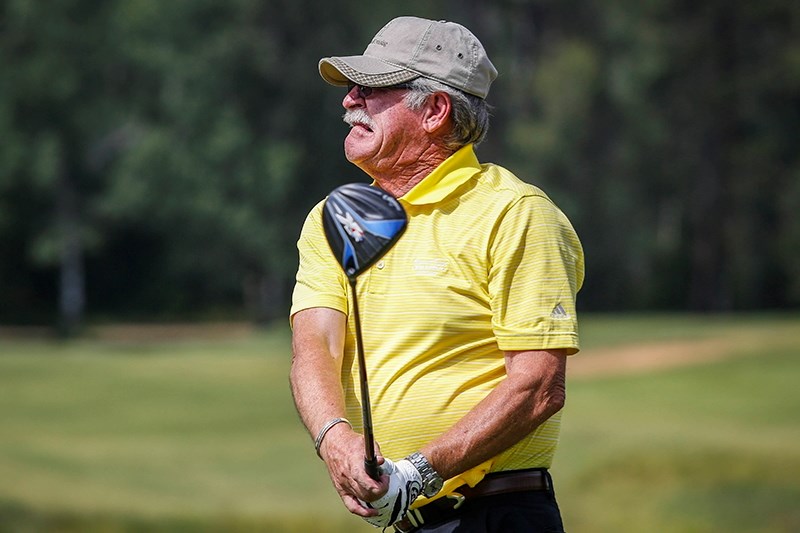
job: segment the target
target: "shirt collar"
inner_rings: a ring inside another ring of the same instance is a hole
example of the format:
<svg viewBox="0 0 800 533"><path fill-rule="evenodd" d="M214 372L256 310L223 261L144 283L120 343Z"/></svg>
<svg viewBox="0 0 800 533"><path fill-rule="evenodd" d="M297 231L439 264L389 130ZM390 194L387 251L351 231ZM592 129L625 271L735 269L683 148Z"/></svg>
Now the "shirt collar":
<svg viewBox="0 0 800 533"><path fill-rule="evenodd" d="M435 203L444 199L469 179L481 170L480 164L474 152L473 145L469 144L461 148L443 162L420 182L399 199L411 205L422 205Z"/></svg>

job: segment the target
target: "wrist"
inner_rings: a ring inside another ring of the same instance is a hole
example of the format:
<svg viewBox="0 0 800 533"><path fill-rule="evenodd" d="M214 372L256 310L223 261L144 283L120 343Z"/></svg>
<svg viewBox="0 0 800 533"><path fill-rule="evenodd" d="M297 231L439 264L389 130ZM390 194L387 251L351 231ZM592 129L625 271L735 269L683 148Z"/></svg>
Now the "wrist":
<svg viewBox="0 0 800 533"><path fill-rule="evenodd" d="M416 468L419 473L422 480L422 493L425 497L430 498L436 495L441 490L444 481L435 469L431 466L426 457L419 452L414 452L405 458Z"/></svg>
<svg viewBox="0 0 800 533"><path fill-rule="evenodd" d="M321 451L321 447L324 439L327 434L332 428L341 423L345 423L352 429L352 425L348 419L341 417L337 417L328 421L320 430L315 441L315 449L318 456L322 460Z"/></svg>

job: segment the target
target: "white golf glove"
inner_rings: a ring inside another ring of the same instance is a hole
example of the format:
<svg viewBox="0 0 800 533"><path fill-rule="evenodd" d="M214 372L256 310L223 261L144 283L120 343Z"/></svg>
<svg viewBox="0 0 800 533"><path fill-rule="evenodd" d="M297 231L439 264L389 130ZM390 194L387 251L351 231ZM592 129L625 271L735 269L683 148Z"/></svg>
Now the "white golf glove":
<svg viewBox="0 0 800 533"><path fill-rule="evenodd" d="M365 506L378 510L381 514L363 519L378 529L390 526L401 519L413 501L420 495L422 487L422 479L420 473L412 463L404 459L396 462L396 464L386 458L384 463L381 467L382 472L389 475L389 487L385 495L373 502L362 502Z"/></svg>

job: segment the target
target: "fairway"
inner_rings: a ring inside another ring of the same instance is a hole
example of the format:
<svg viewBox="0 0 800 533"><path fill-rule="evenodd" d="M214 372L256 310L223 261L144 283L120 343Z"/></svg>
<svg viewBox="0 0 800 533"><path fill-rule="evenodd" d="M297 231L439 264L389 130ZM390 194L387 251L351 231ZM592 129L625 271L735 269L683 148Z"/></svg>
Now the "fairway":
<svg viewBox="0 0 800 533"><path fill-rule="evenodd" d="M66 342L0 337L0 531L247 531L251 532L376 531L344 511L293 409L287 378L290 359L289 333L283 326L264 332L243 327L167 329L99 328L82 340ZM591 315L582 318L583 352L571 361L561 444L553 470L568 532L786 532L800 530L800 397L795 376L800 375L800 317L784 315L733 317L662 315L627 317Z"/></svg>

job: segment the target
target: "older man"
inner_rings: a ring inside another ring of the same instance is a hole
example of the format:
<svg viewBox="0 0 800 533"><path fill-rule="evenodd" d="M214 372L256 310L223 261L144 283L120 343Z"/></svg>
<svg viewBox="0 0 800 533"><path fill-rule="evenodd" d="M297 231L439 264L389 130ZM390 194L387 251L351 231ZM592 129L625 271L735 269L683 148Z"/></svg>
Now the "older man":
<svg viewBox="0 0 800 533"><path fill-rule="evenodd" d="M375 36L362 55L321 59L320 74L331 85L348 87L342 103L350 130L344 143L346 157L402 203L410 218L407 232L387 255L360 278L358 287L378 455L384 474L376 481L364 471L357 367L347 280L327 246L322 226L321 203L308 215L298 243L300 262L292 306L293 356L290 380L295 403L346 509L378 527L393 525L397 531L467 532L563 531L549 470L556 447L565 392L566 358L578 350L575 296L583 281L583 256L580 242L566 217L539 188L523 182L501 166L479 163L473 149L485 136L490 118L486 98L497 72L477 38L460 24L402 16L389 22Z"/></svg>

